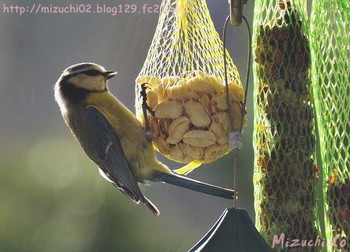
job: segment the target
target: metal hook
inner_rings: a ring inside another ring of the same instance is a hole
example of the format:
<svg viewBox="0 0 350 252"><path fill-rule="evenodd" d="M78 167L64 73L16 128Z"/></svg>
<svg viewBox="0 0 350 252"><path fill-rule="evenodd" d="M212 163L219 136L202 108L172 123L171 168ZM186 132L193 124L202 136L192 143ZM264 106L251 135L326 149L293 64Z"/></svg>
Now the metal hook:
<svg viewBox="0 0 350 252"><path fill-rule="evenodd" d="M233 26L238 26L240 25L242 21L242 17L243 5L247 3L247 0L229 0L230 10L230 21Z"/></svg>
<svg viewBox="0 0 350 252"><path fill-rule="evenodd" d="M228 117L230 122L231 130L229 137L229 144L231 148L236 149L240 149L242 146L242 135L241 137L243 126L244 120L244 116L246 113L246 103L248 91L248 86L251 67L251 32L250 27L247 20L245 16L242 15L241 17L245 22L247 26L248 34L248 45L247 68L247 72L245 88L245 95L243 103L241 112L242 120L239 131L237 132L232 132L233 128L233 125L231 113L230 100L228 89L227 67L226 52L226 34L227 26L228 22L231 17L229 15L226 19L223 30L223 47L224 69L225 80L226 92L226 99L228 110Z"/></svg>

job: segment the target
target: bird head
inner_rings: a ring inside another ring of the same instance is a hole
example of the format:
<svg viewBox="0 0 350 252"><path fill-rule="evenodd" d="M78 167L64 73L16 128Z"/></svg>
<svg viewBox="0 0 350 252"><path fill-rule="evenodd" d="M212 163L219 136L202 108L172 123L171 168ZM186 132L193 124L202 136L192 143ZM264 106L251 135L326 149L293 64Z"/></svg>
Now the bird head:
<svg viewBox="0 0 350 252"><path fill-rule="evenodd" d="M94 92L102 92L107 91L106 81L111 78L118 73L114 71L108 71L103 67L97 64L88 62L86 63L81 63L73 65L65 69L58 80L55 85L55 95L56 101L60 104L63 100L72 102L79 101L84 98L87 93Z"/></svg>
<svg viewBox="0 0 350 252"><path fill-rule="evenodd" d="M102 91L106 90L106 81L111 78L118 73L114 71L107 71L101 66L97 64L93 63L80 63L71 66L65 69L62 74L61 79L65 81L66 84L76 86L74 87L85 89L89 91Z"/></svg>

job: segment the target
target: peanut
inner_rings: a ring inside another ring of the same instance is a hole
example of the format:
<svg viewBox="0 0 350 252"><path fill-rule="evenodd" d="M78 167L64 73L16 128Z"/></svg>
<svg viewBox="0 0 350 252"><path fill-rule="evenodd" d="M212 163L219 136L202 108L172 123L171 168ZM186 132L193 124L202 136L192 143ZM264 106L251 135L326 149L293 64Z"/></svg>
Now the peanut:
<svg viewBox="0 0 350 252"><path fill-rule="evenodd" d="M182 161L184 158L184 154L182 150L180 149L179 145L173 145L175 146L171 147L171 155L172 159L177 160L178 160Z"/></svg>
<svg viewBox="0 0 350 252"><path fill-rule="evenodd" d="M221 124L222 126L223 124L223 127L225 131L225 132L229 132L230 130L230 125L227 113L225 112L221 112L216 114L215 114L212 116L213 120L213 122L217 122Z"/></svg>
<svg viewBox="0 0 350 252"><path fill-rule="evenodd" d="M239 86L235 83L234 82L230 82L229 84L228 82L229 93L231 101L236 101L240 102L244 100L244 93L243 88Z"/></svg>
<svg viewBox="0 0 350 252"><path fill-rule="evenodd" d="M228 132L225 132L224 128L222 124L217 122L213 122L210 127L210 131L214 133L214 134L217 138L217 143L220 143L218 144L223 145L228 144L229 140L228 136Z"/></svg>
<svg viewBox="0 0 350 252"><path fill-rule="evenodd" d="M217 112L218 111L223 111L227 109L226 93L223 93L216 95L212 97L211 101L214 106Z"/></svg>
<svg viewBox="0 0 350 252"><path fill-rule="evenodd" d="M204 93L208 93L210 91L211 87L210 83L204 79L199 76L195 76L195 77L190 78L186 80L186 83L189 87L191 92L195 92L200 94Z"/></svg>
<svg viewBox="0 0 350 252"><path fill-rule="evenodd" d="M165 140L170 144L175 144L179 143L182 139L184 135L188 130L189 128L190 120L186 117L185 116L181 116L179 117L171 123L168 129L169 137Z"/></svg>
<svg viewBox="0 0 350 252"><path fill-rule="evenodd" d="M168 76L170 77L165 77L161 79L162 86L166 89L169 87L170 87L174 86L177 82L181 80L181 78L176 76Z"/></svg>
<svg viewBox="0 0 350 252"><path fill-rule="evenodd" d="M216 144L209 147L205 148L204 154L204 158L206 161L210 161L215 160L219 157L223 155L229 151L228 147L224 145L220 145Z"/></svg>
<svg viewBox="0 0 350 252"><path fill-rule="evenodd" d="M215 94L219 94L223 92L224 92L223 89L224 86L219 78L211 75L208 75L206 79L210 84L210 94L215 95Z"/></svg>
<svg viewBox="0 0 350 252"><path fill-rule="evenodd" d="M150 122L150 127L152 131L152 135L153 139L155 139L159 137L161 132L160 126L159 125L157 119L156 119L153 117L152 116L148 116L149 124Z"/></svg>
<svg viewBox="0 0 350 252"><path fill-rule="evenodd" d="M229 135L227 134L223 135L222 135L217 138L217 143L221 145L225 145L227 147L228 142L229 144Z"/></svg>
<svg viewBox="0 0 350 252"><path fill-rule="evenodd" d="M202 105L207 113L212 113L214 110L210 99L207 94L202 94L199 99L199 101Z"/></svg>
<svg viewBox="0 0 350 252"><path fill-rule="evenodd" d="M178 85L173 86L168 88L166 92L167 92L168 98L169 99L177 101L185 101L195 99L199 99L199 95L194 92L189 91L189 87L188 86L183 79L179 81Z"/></svg>
<svg viewBox="0 0 350 252"><path fill-rule="evenodd" d="M232 102L231 105L231 116L233 123L233 130L239 130L240 127L242 122L242 118L241 114L242 110L242 105L240 103L236 102Z"/></svg>
<svg viewBox="0 0 350 252"><path fill-rule="evenodd" d="M192 146L199 147L207 147L214 144L216 141L216 137L213 133L209 131L199 130L191 130L184 134L183 138L183 142Z"/></svg>
<svg viewBox="0 0 350 252"><path fill-rule="evenodd" d="M168 143L165 140L165 135L161 135L156 139L154 140L155 146L155 148L159 150L159 152L164 153L162 154L169 155L171 152L171 150Z"/></svg>
<svg viewBox="0 0 350 252"><path fill-rule="evenodd" d="M183 107L181 103L174 101L164 101L157 105L155 109L155 116L159 118L168 118L175 119L182 115L183 109Z"/></svg>
<svg viewBox="0 0 350 252"><path fill-rule="evenodd" d="M149 106L153 109L155 108L158 103L158 97L156 92L152 90L148 90L146 91L147 97L147 102L148 106Z"/></svg>
<svg viewBox="0 0 350 252"><path fill-rule="evenodd" d="M177 82L180 81L180 78L175 76L171 76L169 77L165 77L161 79L160 83L161 84L157 86L155 90L157 92L158 96L158 98L159 102L160 102L164 101L168 99L167 96L167 89L172 86L176 85Z"/></svg>
<svg viewBox="0 0 350 252"><path fill-rule="evenodd" d="M197 127L207 127L211 123L211 119L209 115L205 110L202 104L198 102L194 101L189 101L184 104L184 106L185 110L192 124Z"/></svg>
<svg viewBox="0 0 350 252"><path fill-rule="evenodd" d="M185 156L190 158L192 160L190 161L197 160L201 160L203 157L203 148L197 147L182 143L182 144L179 145L180 149L183 151L184 155Z"/></svg>

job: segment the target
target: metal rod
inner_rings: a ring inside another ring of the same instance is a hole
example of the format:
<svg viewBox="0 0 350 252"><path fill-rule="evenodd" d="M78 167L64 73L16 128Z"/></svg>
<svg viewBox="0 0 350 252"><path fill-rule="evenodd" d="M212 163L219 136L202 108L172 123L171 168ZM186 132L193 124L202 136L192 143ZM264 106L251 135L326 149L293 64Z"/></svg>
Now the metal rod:
<svg viewBox="0 0 350 252"><path fill-rule="evenodd" d="M246 82L245 87L245 95L243 103L242 111L241 112L242 116L244 116L246 109L247 98L248 92L249 79L250 75L251 67L251 30L248 22L245 16L242 16L243 19L246 24L248 33L248 47L247 66ZM240 132L242 132L244 120L242 119L240 128Z"/></svg>
<svg viewBox="0 0 350 252"><path fill-rule="evenodd" d="M238 132L242 133L243 126L247 100L249 80L250 73L251 67L251 30L247 20L245 16L242 16L242 18L245 22L247 27L248 35L248 47L247 66L247 70L245 88L245 92L243 104L241 112L241 116L242 118L240 127ZM225 85L226 95L226 99L228 110L228 116L230 124L230 132L234 131L233 130L233 122L231 112L230 100L228 84L227 69L226 46L226 34L228 21L230 20L230 16L228 16L225 21L223 29L223 49L224 67ZM233 188L235 192L237 192L236 188L236 184L237 156L237 152L235 149L233 152ZM237 196L234 199L234 208L237 208Z"/></svg>

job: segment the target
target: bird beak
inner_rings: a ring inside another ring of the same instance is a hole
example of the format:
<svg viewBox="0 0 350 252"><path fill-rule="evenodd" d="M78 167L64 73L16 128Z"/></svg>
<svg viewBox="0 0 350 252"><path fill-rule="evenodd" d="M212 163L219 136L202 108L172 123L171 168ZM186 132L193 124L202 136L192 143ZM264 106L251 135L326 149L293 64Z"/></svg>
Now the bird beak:
<svg viewBox="0 0 350 252"><path fill-rule="evenodd" d="M104 75L106 79L109 79L115 76L117 73L116 71L108 71L104 72Z"/></svg>

